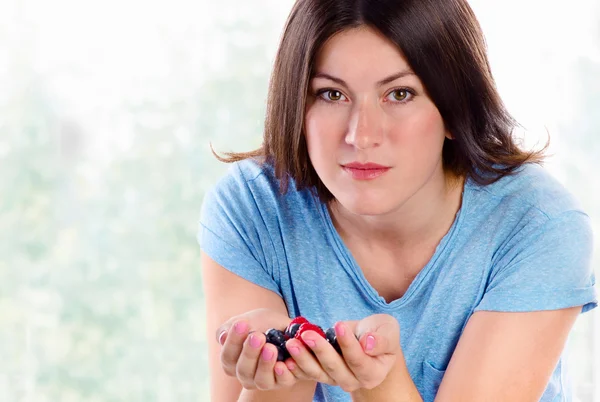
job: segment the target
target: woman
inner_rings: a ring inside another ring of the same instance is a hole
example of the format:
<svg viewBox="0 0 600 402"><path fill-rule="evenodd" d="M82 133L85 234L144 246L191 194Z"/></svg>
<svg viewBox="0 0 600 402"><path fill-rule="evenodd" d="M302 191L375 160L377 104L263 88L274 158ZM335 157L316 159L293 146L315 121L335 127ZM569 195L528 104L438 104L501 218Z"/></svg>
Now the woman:
<svg viewBox="0 0 600 402"><path fill-rule="evenodd" d="M577 316L597 306L591 262L592 238L590 221L570 194L541 168L542 153L521 151L510 136L515 125L498 96L487 60L483 36L471 9L464 0L297 0L287 22L271 78L263 146L258 150L221 159L235 164L204 200L199 234L209 332L219 339L210 346L212 401L238 401L549 401L569 399L561 353ZM292 358L277 363L277 349L264 341L267 328L285 328L293 317L301 315L326 328L334 325L342 356L313 330L285 343Z"/></svg>

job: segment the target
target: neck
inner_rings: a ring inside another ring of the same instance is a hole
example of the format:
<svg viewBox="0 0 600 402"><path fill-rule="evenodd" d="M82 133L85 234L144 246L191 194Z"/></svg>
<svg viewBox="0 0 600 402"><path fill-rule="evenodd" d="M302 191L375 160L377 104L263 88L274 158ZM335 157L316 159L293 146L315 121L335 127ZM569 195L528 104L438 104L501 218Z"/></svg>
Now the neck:
<svg viewBox="0 0 600 402"><path fill-rule="evenodd" d="M334 200L330 205L330 213L334 225L344 240L357 240L368 247L384 247L391 250L398 250L430 243L434 241L436 245L450 228L461 205L464 178L449 174L442 174L437 178L433 178L401 205L395 209L384 214L373 216L358 215L351 212Z"/></svg>

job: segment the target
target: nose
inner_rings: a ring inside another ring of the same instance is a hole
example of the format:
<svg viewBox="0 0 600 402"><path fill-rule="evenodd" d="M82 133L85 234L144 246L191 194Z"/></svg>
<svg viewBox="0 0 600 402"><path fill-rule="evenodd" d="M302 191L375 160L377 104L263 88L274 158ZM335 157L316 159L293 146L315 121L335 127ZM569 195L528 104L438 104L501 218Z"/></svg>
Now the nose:
<svg viewBox="0 0 600 402"><path fill-rule="evenodd" d="M354 109L350 120L348 130L345 139L346 143L358 149L362 150L377 146L381 144L383 137L383 130L380 113L377 105L373 105L368 102L363 102Z"/></svg>

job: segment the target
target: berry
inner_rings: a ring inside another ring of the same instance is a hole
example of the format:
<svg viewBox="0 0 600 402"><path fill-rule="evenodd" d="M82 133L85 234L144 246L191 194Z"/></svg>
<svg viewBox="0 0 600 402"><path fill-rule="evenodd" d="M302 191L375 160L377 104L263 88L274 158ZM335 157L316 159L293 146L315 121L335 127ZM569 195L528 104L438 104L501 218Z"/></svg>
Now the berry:
<svg viewBox="0 0 600 402"><path fill-rule="evenodd" d="M290 357L289 353L287 350L285 343L288 338L286 334L282 331L275 329L269 329L265 334L267 343L272 344L277 347L277 361L283 361Z"/></svg>
<svg viewBox="0 0 600 402"><path fill-rule="evenodd" d="M278 353L277 357L277 361L285 361L286 359L290 357L290 355L286 348L285 344L282 345L277 347Z"/></svg>
<svg viewBox="0 0 600 402"><path fill-rule="evenodd" d="M334 328L329 328L325 333L327 341L332 345L337 352L341 355L342 353L339 343L337 341L337 337Z"/></svg>
<svg viewBox="0 0 600 402"><path fill-rule="evenodd" d="M270 329L265 333L266 337L266 342L274 345L278 347L285 345L286 340L287 340L285 335L282 331L275 329Z"/></svg>
<svg viewBox="0 0 600 402"><path fill-rule="evenodd" d="M301 316L299 316L295 318L290 322L285 330L285 334L290 338L294 338L297 330L303 323L308 323L309 321L305 318Z"/></svg>
<svg viewBox="0 0 600 402"><path fill-rule="evenodd" d="M324 338L325 338L325 334L320 327L311 323L303 323L299 328L296 333L294 337L304 343L303 339L301 337L302 334L307 331L314 331L316 332Z"/></svg>
<svg viewBox="0 0 600 402"><path fill-rule="evenodd" d="M286 329L284 334L290 338L294 338L297 331L300 327L301 324L299 323L293 323L295 324L290 324Z"/></svg>
<svg viewBox="0 0 600 402"><path fill-rule="evenodd" d="M308 323L309 321L305 318L301 316L298 316L292 320L288 326L288 327L292 325L293 324L299 324Z"/></svg>

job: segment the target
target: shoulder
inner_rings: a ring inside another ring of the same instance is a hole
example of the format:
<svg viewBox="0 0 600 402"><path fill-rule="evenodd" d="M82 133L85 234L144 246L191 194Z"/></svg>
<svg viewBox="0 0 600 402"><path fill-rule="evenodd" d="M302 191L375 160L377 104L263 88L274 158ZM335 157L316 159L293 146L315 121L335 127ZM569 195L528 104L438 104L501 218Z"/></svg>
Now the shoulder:
<svg viewBox="0 0 600 402"><path fill-rule="evenodd" d="M206 194L204 198L202 215L206 217L207 213L215 212L214 208L219 208L222 212L232 211L227 215L248 215L265 220L271 220L278 216L289 216L288 211L299 211L308 209L314 209L316 196L311 190L305 189L300 191L296 189L295 182L290 178L286 191L282 193L281 180L276 177L275 170L272 164L254 159L247 159L232 164L227 171Z"/></svg>
<svg viewBox="0 0 600 402"><path fill-rule="evenodd" d="M247 159L238 162L232 163L227 170L224 176L217 180L205 195L205 203L216 197L219 202L230 203L234 203L239 207L247 203L253 203L255 199L264 199L269 194L274 195L278 193L279 189L279 182L275 177L273 170L271 166L254 159Z"/></svg>
<svg viewBox="0 0 600 402"><path fill-rule="evenodd" d="M528 252L534 249L547 250L555 248L554 252L575 252L583 258L588 256L593 239L591 220L573 194L569 191L544 167L534 164L526 164L513 174L505 177L489 185L479 185L469 180L470 197L468 219L471 229L469 233L479 239L485 246L494 245L495 258L500 258L510 252Z"/></svg>
<svg viewBox="0 0 600 402"><path fill-rule="evenodd" d="M252 159L247 159L237 162L231 163L225 174L217 181L212 190L221 191L227 190L232 191L237 191L249 187L249 183L255 182L258 183L269 179L269 175L264 174L269 170L270 166L258 160Z"/></svg>
<svg viewBox="0 0 600 402"><path fill-rule="evenodd" d="M546 168L536 164L525 164L513 174L504 177L489 185L479 185L471 183L472 187L479 193L480 203L484 199L495 205L508 215L531 214L537 214L550 220L570 212L579 213L585 213L576 197L561 184Z"/></svg>

